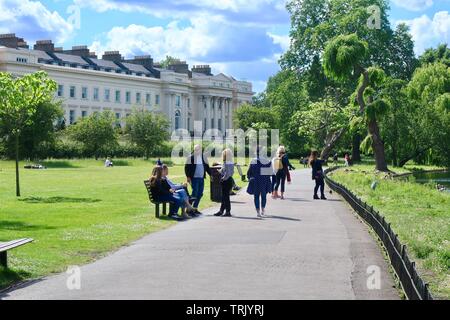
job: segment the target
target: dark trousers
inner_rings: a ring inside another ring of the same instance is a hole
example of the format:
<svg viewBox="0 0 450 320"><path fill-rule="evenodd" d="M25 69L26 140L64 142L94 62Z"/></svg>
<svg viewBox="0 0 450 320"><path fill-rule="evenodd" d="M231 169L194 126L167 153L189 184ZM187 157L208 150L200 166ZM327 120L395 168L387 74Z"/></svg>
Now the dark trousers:
<svg viewBox="0 0 450 320"><path fill-rule="evenodd" d="M281 184L281 192L283 193L285 192L286 174L284 171L285 170L279 170L276 175L276 180L275 191L278 191Z"/></svg>
<svg viewBox="0 0 450 320"><path fill-rule="evenodd" d="M324 179L322 178L317 178L315 179L316 185L314 191L314 193L316 196L319 189L320 187L321 195L324 196L324 190L325 186Z"/></svg>
<svg viewBox="0 0 450 320"><path fill-rule="evenodd" d="M221 207L220 212L225 213L223 212L230 213L231 211L231 207L230 194L232 190L233 186L233 181L232 179L228 179L225 181L221 181L222 192Z"/></svg>

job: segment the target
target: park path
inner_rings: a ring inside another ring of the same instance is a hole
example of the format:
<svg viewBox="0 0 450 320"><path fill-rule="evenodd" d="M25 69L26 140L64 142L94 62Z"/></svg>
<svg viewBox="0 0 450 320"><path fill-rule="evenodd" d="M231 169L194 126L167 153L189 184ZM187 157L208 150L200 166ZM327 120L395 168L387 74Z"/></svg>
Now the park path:
<svg viewBox="0 0 450 320"><path fill-rule="evenodd" d="M32 282L0 296L4 299L202 299L210 300L239 299L400 299L380 249L369 233L367 227L355 217L351 210L337 194L329 195L329 201L312 201L312 184L309 170L300 170L293 173L293 184L287 186L287 200L270 200L268 208L269 217L263 220L256 220L251 197L244 192L233 198L233 218L213 218L214 208L206 211L204 217L179 224L169 229L149 235L94 263L81 267L81 290L68 290L66 283L69 275L64 273ZM367 288L368 266L378 266L381 271L381 290L371 290Z"/></svg>

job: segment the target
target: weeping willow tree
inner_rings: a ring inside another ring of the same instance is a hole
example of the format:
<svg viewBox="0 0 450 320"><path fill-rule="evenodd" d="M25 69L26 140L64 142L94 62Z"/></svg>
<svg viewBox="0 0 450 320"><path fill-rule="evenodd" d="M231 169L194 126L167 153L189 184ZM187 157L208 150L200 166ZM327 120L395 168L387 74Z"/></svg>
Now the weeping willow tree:
<svg viewBox="0 0 450 320"><path fill-rule="evenodd" d="M384 73L381 69L375 68L366 68L362 63L368 52L368 44L364 41L360 40L356 34L351 35L337 36L327 44L324 53L323 62L325 74L329 77L339 81L344 82L356 76L360 78L356 94L356 100L359 107L359 114L365 117L369 134L372 141L372 148L374 153L376 164L376 169L384 172L388 171L385 153L385 147L381 136L377 118L387 109L387 103L381 99L376 99L376 91L374 87L380 84L384 78Z"/></svg>

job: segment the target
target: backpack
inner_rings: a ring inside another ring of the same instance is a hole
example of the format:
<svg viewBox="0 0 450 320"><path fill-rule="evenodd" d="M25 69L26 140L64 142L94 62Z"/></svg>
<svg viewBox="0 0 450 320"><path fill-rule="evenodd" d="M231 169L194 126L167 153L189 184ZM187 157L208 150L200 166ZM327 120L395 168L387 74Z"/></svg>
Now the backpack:
<svg viewBox="0 0 450 320"><path fill-rule="evenodd" d="M282 160L281 158L276 158L274 162L274 168L277 172L278 171L283 169L283 165Z"/></svg>

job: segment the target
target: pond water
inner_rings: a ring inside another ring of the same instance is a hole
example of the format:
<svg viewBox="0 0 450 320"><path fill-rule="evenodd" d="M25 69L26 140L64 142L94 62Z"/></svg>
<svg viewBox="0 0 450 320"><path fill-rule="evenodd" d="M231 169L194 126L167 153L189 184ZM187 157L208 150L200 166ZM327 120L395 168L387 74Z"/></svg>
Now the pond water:
<svg viewBox="0 0 450 320"><path fill-rule="evenodd" d="M432 173L417 173L413 174L413 178L411 179L415 182L424 184L429 183L438 184L446 187L448 192L449 190L450 192L450 172L436 172Z"/></svg>

